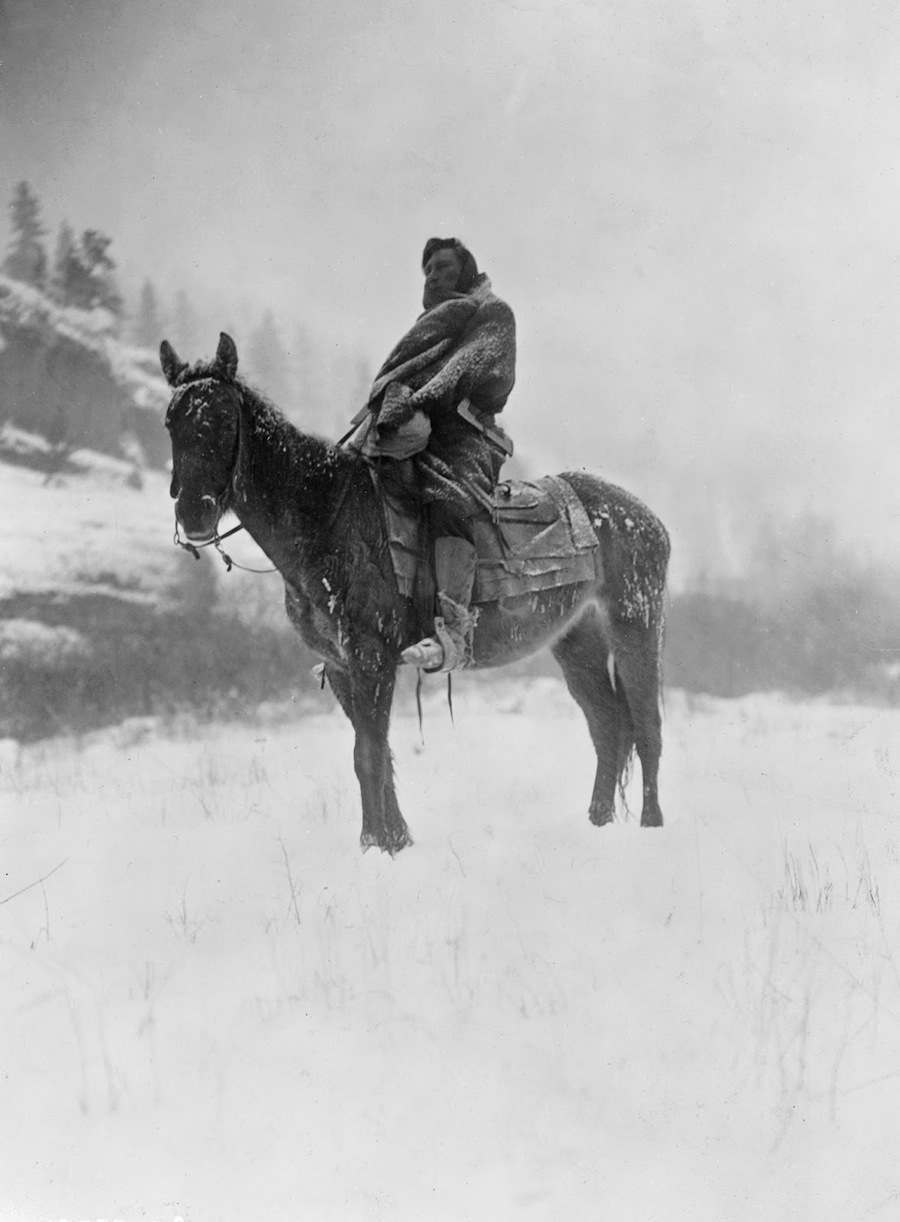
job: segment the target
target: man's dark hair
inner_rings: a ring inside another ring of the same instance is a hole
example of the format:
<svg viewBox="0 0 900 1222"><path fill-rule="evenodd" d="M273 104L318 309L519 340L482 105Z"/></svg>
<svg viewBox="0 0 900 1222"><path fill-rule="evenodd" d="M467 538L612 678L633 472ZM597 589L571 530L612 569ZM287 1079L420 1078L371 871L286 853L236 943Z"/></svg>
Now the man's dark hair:
<svg viewBox="0 0 900 1222"><path fill-rule="evenodd" d="M442 249L450 249L457 255L461 262L461 271L456 287L459 292L469 292L473 287L478 276L478 268L474 256L462 242L455 238L446 238L432 237L426 242L422 256L422 269L436 251Z"/></svg>

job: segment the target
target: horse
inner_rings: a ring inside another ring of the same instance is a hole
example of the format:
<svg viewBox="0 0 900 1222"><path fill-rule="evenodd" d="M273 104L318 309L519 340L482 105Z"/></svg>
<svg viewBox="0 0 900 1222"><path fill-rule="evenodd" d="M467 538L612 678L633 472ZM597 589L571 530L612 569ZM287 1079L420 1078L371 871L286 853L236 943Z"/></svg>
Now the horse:
<svg viewBox="0 0 900 1222"><path fill-rule="evenodd" d="M237 377L238 353L232 337L222 332L213 361L183 363L166 340L160 346L160 365L172 392L165 420L173 451L172 495L177 523L190 546L216 543L221 516L229 509L283 576L287 617L311 650L324 660L324 676L354 729L354 768L361 792L363 850L375 846L393 855L413 842L396 797L387 732L401 651L421 633L412 600L400 595L392 566L378 489L359 454L300 431L269 401ZM617 788L622 789L635 750L641 765L643 789L641 826L662 826L657 777L661 750L661 661L666 573L671 545L665 527L645 505L622 489L584 471L563 474L585 508L600 549L602 577L478 606L471 666L500 667L549 646L588 725L597 761L588 819L598 827L613 821Z"/></svg>

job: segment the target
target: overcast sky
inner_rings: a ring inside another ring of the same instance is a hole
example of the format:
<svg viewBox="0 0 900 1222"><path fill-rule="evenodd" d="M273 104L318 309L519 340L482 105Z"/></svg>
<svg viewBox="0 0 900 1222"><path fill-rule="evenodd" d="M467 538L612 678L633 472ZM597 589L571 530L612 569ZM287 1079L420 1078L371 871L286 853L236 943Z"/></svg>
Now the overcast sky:
<svg viewBox="0 0 900 1222"><path fill-rule="evenodd" d="M0 5L0 170L8 188L24 177L37 189L51 231L63 219L109 232L123 272L136 283L149 274L164 295L183 285L206 305L238 299L298 320L377 363L418 310L420 246L433 233L462 236L518 316L520 381L508 408L508 426L522 447L557 465L603 466L621 437L645 437L648 457L638 491L665 508L679 493L653 471L689 472L714 499L723 485L753 498L860 519L862 535L896 538L900 292L897 227L900 197L900 10L894 2L701 0L613 3L537 0L253 0L8 0Z"/></svg>

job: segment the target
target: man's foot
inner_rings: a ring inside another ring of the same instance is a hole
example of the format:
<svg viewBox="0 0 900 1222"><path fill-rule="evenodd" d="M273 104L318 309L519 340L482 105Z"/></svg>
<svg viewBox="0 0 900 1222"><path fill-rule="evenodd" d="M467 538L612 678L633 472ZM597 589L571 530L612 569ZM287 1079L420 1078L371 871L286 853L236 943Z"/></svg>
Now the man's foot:
<svg viewBox="0 0 900 1222"><path fill-rule="evenodd" d="M449 605L456 612L453 625L442 616L435 616L435 634L433 638L426 638L403 651L401 659L429 672L449 672L469 665L471 658L471 636L474 626L474 617L455 603ZM449 609L447 597L441 596L445 609Z"/></svg>
<svg viewBox="0 0 900 1222"><path fill-rule="evenodd" d="M470 665L472 661L473 637L477 616L470 608L475 572L476 556L474 545L466 539L450 536L435 540L435 565L438 584L438 601L442 614L436 616L434 622L434 634L405 649L401 655L402 661L429 672L449 672Z"/></svg>
<svg viewBox="0 0 900 1222"><path fill-rule="evenodd" d="M444 649L440 642L433 638L426 638L402 651L401 658L404 663L409 664L426 671L437 671L442 668L444 660Z"/></svg>

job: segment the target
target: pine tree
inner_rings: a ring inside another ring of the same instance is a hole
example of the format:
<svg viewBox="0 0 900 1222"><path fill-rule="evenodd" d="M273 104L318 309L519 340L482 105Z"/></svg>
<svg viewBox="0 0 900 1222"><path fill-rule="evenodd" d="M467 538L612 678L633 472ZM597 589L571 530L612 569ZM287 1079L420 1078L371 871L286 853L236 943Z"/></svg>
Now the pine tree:
<svg viewBox="0 0 900 1222"><path fill-rule="evenodd" d="M174 315L171 326L172 336L170 337L176 350L181 354L186 354L185 359L196 360L198 343L198 326L196 313L185 291L181 289L176 292L174 304Z"/></svg>
<svg viewBox="0 0 900 1222"><path fill-rule="evenodd" d="M91 286L89 306L100 306L109 310L116 316L121 316L123 308L122 298L116 286L114 274L116 265L107 252L112 239L97 230L89 229L82 234L80 245L80 256Z"/></svg>
<svg viewBox="0 0 900 1222"><path fill-rule="evenodd" d="M289 353L290 377L297 409L310 429L316 432L326 434L331 431L332 422L328 415L329 406L325 401L321 363L316 347L308 328L301 324L295 329L293 343Z"/></svg>
<svg viewBox="0 0 900 1222"><path fill-rule="evenodd" d="M372 362L359 350L354 353L342 349L333 354L328 373L328 393L323 418L323 430L326 436L333 437L342 435L350 426L350 420L368 401L373 378Z"/></svg>
<svg viewBox="0 0 900 1222"><path fill-rule="evenodd" d="M6 275L42 289L46 280L47 264L46 253L40 240L46 232L41 222L39 199L25 180L16 185L10 207L12 235L9 250L2 266Z"/></svg>
<svg viewBox="0 0 900 1222"><path fill-rule="evenodd" d="M52 297L62 305L71 304L70 291L68 281L72 266L72 257L76 248L75 238L72 228L67 222L63 222L58 231L51 271L49 290Z"/></svg>
<svg viewBox="0 0 900 1222"><path fill-rule="evenodd" d="M275 403L288 413L295 406L292 390L288 358L272 310L267 310L258 326L250 336L246 362L249 378Z"/></svg>
<svg viewBox="0 0 900 1222"><path fill-rule="evenodd" d="M116 285L114 274L115 264L107 252L112 239L96 230L85 230L79 242L64 254L60 275L63 288L63 299L65 303L83 309L101 307L111 312L118 319L122 319L123 301Z"/></svg>
<svg viewBox="0 0 900 1222"><path fill-rule="evenodd" d="M141 289L137 312L133 326L133 342L139 346L156 349L163 338L163 328L160 318L157 295L153 285L149 280L145 280Z"/></svg>

